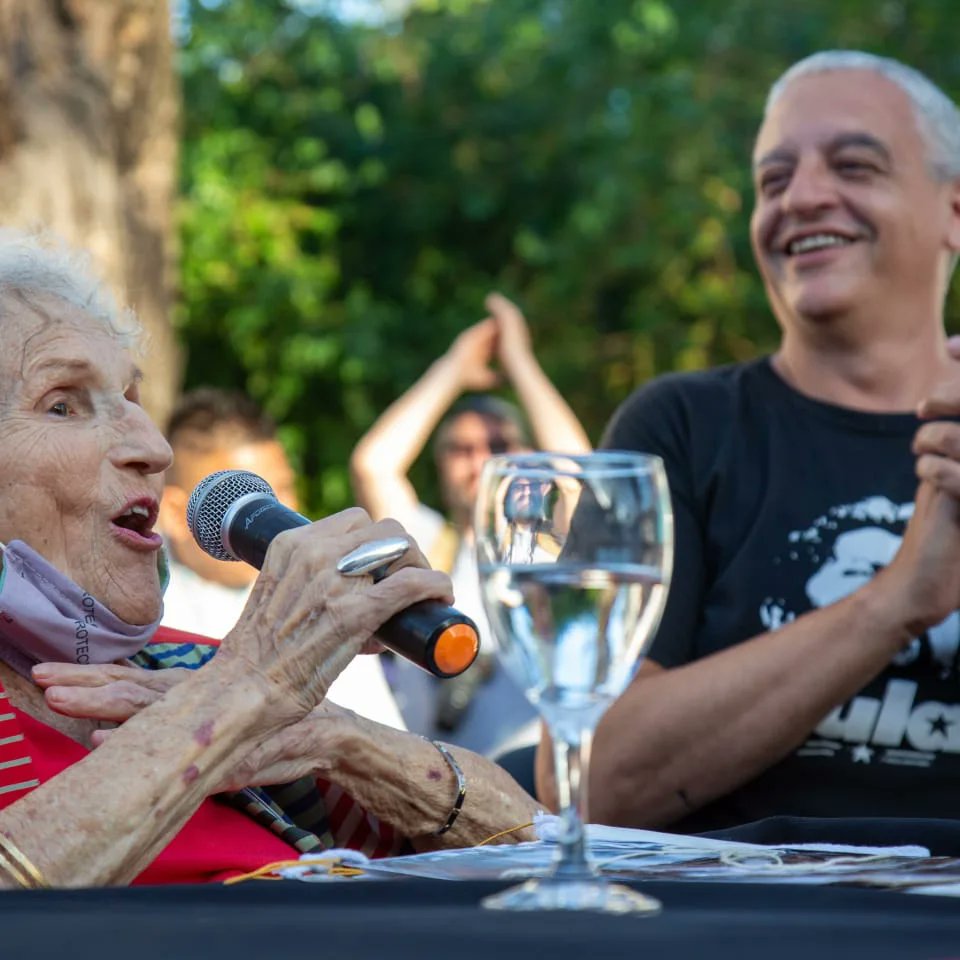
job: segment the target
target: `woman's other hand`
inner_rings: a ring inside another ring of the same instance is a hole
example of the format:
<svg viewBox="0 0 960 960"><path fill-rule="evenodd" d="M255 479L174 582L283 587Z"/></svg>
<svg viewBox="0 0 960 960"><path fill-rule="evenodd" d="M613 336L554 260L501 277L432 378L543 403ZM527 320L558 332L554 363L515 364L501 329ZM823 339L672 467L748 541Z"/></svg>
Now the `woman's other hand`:
<svg viewBox="0 0 960 960"><path fill-rule="evenodd" d="M35 683L44 690L47 704L54 712L70 717L117 723L121 723L152 704L172 688L196 672L185 668L172 668L161 670L148 670L128 663L95 664L43 663L33 667L32 676Z"/></svg>
<svg viewBox="0 0 960 960"><path fill-rule="evenodd" d="M66 716L120 724L158 700L168 691L198 671L182 668L150 670L129 664L82 665L46 662L34 668L33 679L44 690L48 706ZM335 767L337 746L348 732L355 736L356 714L326 700L297 723L277 732L256 746L230 773L217 790L238 790L244 787L289 782L305 775L322 775ZM92 732L92 744L99 747L114 731L105 729Z"/></svg>

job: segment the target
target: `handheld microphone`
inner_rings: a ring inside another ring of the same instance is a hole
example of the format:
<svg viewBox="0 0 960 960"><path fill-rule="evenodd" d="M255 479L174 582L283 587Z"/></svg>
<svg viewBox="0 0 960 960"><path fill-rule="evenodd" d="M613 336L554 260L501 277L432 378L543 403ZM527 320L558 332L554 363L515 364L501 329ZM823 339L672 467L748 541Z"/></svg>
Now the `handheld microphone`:
<svg viewBox="0 0 960 960"><path fill-rule="evenodd" d="M260 570L273 537L286 530L309 524L310 520L280 503L269 484L255 473L239 470L224 470L211 474L199 482L190 496L187 509L187 521L194 539L205 552L219 560L243 560ZM456 609L435 601L421 601L396 614L381 626L376 634L386 647L437 677L446 678L460 675L473 663L479 651L479 636L475 623Z"/></svg>

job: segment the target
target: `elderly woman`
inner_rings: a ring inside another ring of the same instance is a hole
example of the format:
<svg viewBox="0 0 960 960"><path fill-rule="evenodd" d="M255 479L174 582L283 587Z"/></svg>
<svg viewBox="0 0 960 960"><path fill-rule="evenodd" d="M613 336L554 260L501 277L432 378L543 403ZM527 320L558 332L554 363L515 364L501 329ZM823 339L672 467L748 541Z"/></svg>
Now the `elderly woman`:
<svg viewBox="0 0 960 960"><path fill-rule="evenodd" d="M162 543L153 529L170 449L139 403L140 372L133 361L136 328L72 255L30 237L0 236L0 320L5 341L0 363L0 528L4 577L0 583L0 729L0 886L63 886L216 880L350 840L382 852L406 843L414 849L467 845L532 819L535 803L500 769L476 756L373 724L323 701L330 683L390 615L420 599L452 600L447 576L430 570L418 550L412 548L386 579L345 578L334 570L339 557L369 541L403 534L396 522L372 523L364 512L354 509L276 537L244 614L209 662L195 670L148 670L112 662L150 648L162 608ZM294 783L298 817L282 811L273 794L251 786ZM227 792L234 807L212 798ZM103 731L104 720L124 722Z"/></svg>

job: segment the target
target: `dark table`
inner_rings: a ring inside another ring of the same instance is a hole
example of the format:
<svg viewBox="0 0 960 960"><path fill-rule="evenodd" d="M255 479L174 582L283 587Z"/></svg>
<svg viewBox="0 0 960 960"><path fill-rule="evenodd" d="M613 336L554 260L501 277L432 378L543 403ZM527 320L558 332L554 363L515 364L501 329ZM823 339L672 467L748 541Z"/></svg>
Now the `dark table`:
<svg viewBox="0 0 960 960"><path fill-rule="evenodd" d="M643 883L639 888L663 901L664 913L651 918L610 918L588 914L505 914L479 910L477 901L505 884L408 879L314 883L252 881L232 886L144 888L104 890L8 892L0 895L0 959L80 960L154 960L263 958L273 960L334 957L345 960L532 958L584 960L611 957L729 960L828 960L835 958L950 960L960 957L960 900L850 887L670 882Z"/></svg>

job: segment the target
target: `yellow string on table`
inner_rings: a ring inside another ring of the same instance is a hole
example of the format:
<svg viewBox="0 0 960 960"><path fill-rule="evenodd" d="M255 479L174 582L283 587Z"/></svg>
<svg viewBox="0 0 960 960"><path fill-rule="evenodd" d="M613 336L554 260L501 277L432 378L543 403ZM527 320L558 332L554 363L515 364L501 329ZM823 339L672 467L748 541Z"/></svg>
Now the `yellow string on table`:
<svg viewBox="0 0 960 960"><path fill-rule="evenodd" d="M322 860L308 861L293 859L272 862L264 865L250 872L223 880L223 885L229 885L250 880L280 880L285 878L274 875L279 870L290 867L308 865L312 862L321 864L327 862ZM329 876L348 877L363 875L364 871L360 868L341 865L334 865L328 868ZM475 844L476 847L487 845L498 839L534 825L532 821L501 831Z"/></svg>
<svg viewBox="0 0 960 960"><path fill-rule="evenodd" d="M250 880L283 880L283 877L271 875L282 869L298 866L308 866L312 863L322 864L332 862L321 860L306 861L297 859L270 862L253 871L223 880L223 885L229 885ZM347 877L363 875L364 871L360 868L338 865L334 864L327 869L330 876Z"/></svg>
<svg viewBox="0 0 960 960"><path fill-rule="evenodd" d="M533 821L515 826L499 832L475 844L476 848L490 843L500 838L508 835L520 830L534 826Z"/></svg>

